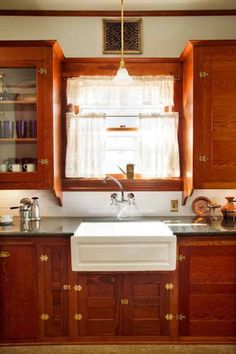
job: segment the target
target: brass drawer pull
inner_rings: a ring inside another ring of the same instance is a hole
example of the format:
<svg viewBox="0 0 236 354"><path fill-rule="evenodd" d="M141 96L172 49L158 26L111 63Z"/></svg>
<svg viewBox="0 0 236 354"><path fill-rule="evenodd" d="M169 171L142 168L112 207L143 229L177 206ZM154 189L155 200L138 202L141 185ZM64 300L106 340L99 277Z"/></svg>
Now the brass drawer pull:
<svg viewBox="0 0 236 354"><path fill-rule="evenodd" d="M6 251L1 251L0 254L0 258L6 258L10 257L10 253Z"/></svg>

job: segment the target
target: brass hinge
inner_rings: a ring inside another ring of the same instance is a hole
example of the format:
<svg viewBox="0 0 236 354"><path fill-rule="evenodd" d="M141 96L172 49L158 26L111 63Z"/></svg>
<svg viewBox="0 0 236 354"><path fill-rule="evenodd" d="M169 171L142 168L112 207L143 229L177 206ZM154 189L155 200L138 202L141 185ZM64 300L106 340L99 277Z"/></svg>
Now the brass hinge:
<svg viewBox="0 0 236 354"><path fill-rule="evenodd" d="M174 318L173 314L166 314L165 317L166 320L170 321L174 319Z"/></svg>
<svg viewBox="0 0 236 354"><path fill-rule="evenodd" d="M208 158L206 155L200 155L199 157L199 161L201 162L205 162L209 159Z"/></svg>
<svg viewBox="0 0 236 354"><path fill-rule="evenodd" d="M174 81L178 81L182 80L182 77L180 76L174 76Z"/></svg>
<svg viewBox="0 0 236 354"><path fill-rule="evenodd" d="M177 258L178 261L182 261L186 259L186 256L180 254Z"/></svg>
<svg viewBox="0 0 236 354"><path fill-rule="evenodd" d="M40 75L44 75L47 74L47 68L43 67L42 67L37 70Z"/></svg>
<svg viewBox="0 0 236 354"><path fill-rule="evenodd" d="M128 299L121 299L121 304L123 305L127 305L128 303Z"/></svg>
<svg viewBox="0 0 236 354"><path fill-rule="evenodd" d="M80 320L79 321L84 317L80 314L77 314L77 312L74 316L75 321L76 320Z"/></svg>
<svg viewBox="0 0 236 354"><path fill-rule="evenodd" d="M48 260L48 256L46 255L42 255L41 254L40 259L42 262L46 262Z"/></svg>
<svg viewBox="0 0 236 354"><path fill-rule="evenodd" d="M74 285L73 289L76 291L80 292L82 290L82 286L80 285Z"/></svg>
<svg viewBox="0 0 236 354"><path fill-rule="evenodd" d="M0 258L6 258L10 256L10 253L6 251L1 251L0 254Z"/></svg>
<svg viewBox="0 0 236 354"><path fill-rule="evenodd" d="M70 290L71 289L71 285L65 285L67 284L63 285L63 290Z"/></svg>
<svg viewBox="0 0 236 354"><path fill-rule="evenodd" d="M205 78L209 76L209 74L208 73L204 71L200 71L199 73L199 77L201 78Z"/></svg>
<svg viewBox="0 0 236 354"><path fill-rule="evenodd" d="M182 321L182 320L186 318L186 316L182 314L177 314L176 316L176 320Z"/></svg>
<svg viewBox="0 0 236 354"><path fill-rule="evenodd" d="M172 290L174 287L175 286L171 283L167 283L165 286L166 290Z"/></svg>
<svg viewBox="0 0 236 354"><path fill-rule="evenodd" d="M48 320L49 319L49 315L47 314L42 314L41 317L42 320Z"/></svg>
<svg viewBox="0 0 236 354"><path fill-rule="evenodd" d="M42 159L38 161L40 162L39 163L43 165L48 165L49 162L48 159Z"/></svg>

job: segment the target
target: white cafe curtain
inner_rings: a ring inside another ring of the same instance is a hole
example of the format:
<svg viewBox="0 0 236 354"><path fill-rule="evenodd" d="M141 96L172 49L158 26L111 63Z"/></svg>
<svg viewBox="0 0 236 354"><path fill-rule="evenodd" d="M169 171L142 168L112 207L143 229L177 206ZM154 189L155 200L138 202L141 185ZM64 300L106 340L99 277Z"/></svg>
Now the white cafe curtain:
<svg viewBox="0 0 236 354"><path fill-rule="evenodd" d="M178 132L178 113L164 113L162 114L140 114L139 117L140 139L140 163L142 175L146 178L157 178L180 177L179 159Z"/></svg>
<svg viewBox="0 0 236 354"><path fill-rule="evenodd" d="M74 178L78 177L85 178L104 178L105 176L104 166L105 158L105 115L92 113L84 115L75 115L72 113L67 113L67 139L66 162L65 176L69 178Z"/></svg>
<svg viewBox="0 0 236 354"><path fill-rule="evenodd" d="M143 109L145 107L154 107L158 106L160 107L173 106L174 78L173 76L133 76L133 84L126 86L117 86L112 83L113 76L82 76L78 77L70 78L67 81L67 104L78 105L81 107L95 107L99 108L104 107L108 108L119 107L139 107Z"/></svg>

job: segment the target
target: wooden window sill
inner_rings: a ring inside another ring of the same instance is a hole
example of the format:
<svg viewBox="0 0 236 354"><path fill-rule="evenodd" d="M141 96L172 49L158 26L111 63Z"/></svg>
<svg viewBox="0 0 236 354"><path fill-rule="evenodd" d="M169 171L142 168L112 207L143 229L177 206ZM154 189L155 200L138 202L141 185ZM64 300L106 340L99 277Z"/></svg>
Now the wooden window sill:
<svg viewBox="0 0 236 354"><path fill-rule="evenodd" d="M183 191L183 182L182 178L160 179L124 179L120 178L124 191ZM104 183L102 179L96 179L74 178L63 178L63 191L113 191L120 190L114 182L115 181L108 180L106 184Z"/></svg>

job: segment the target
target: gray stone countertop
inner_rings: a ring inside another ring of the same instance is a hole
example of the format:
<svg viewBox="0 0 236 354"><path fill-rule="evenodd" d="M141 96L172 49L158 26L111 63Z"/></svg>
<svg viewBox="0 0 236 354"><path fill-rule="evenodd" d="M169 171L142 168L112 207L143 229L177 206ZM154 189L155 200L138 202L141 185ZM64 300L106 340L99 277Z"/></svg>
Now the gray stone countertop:
<svg viewBox="0 0 236 354"><path fill-rule="evenodd" d="M5 236L72 236L75 232L77 228L82 221L98 222L100 221L105 222L110 221L119 222L123 221L127 222L136 221L138 222L143 221L163 221L168 225L177 236L189 236L220 235L224 234L236 236L236 221L230 220L225 221L221 218L216 220L212 220L209 218L186 216L178 216L174 217L147 217L139 219L133 219L129 218L120 220L114 217L103 217L105 218L97 217L90 218L72 217L44 217L39 221L31 221L23 223L21 221L18 217L14 217L13 223L10 225L0 225L0 237Z"/></svg>

